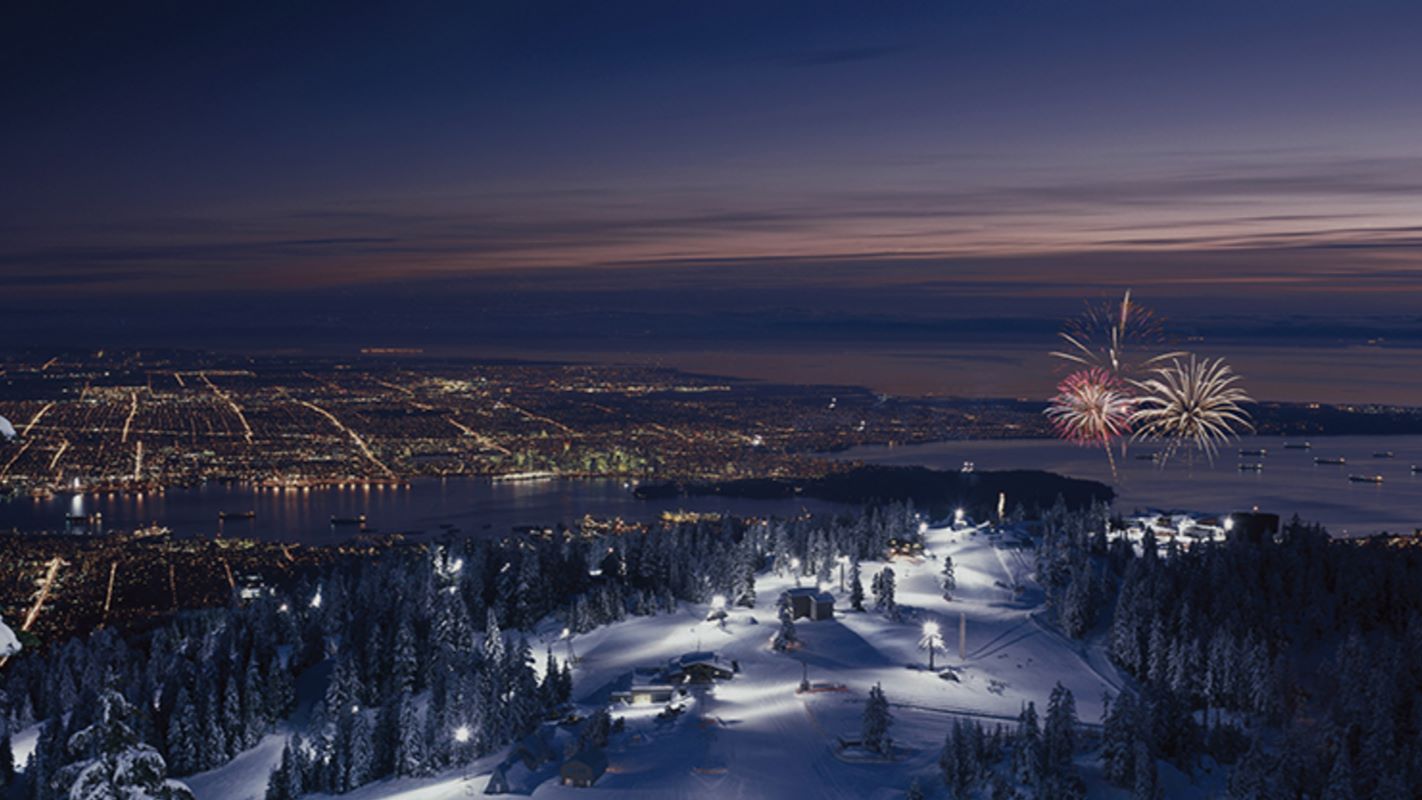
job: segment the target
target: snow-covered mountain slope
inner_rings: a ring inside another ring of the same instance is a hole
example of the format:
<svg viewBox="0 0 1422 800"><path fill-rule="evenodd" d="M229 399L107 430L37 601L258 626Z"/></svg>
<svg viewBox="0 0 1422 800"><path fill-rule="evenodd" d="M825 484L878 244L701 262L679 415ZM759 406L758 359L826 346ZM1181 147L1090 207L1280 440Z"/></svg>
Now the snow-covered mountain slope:
<svg viewBox="0 0 1422 800"><path fill-rule="evenodd" d="M796 622L802 647L785 654L772 651L768 644L776 628L776 598L797 583L792 576L762 575L757 584L757 608L732 608L724 625L706 621L707 607L683 605L676 614L634 618L575 637L572 644L577 656L575 700L585 713L608 704L613 690L625 687L637 667L656 667L688 652L711 651L741 669L734 678L693 694L684 713L669 722L656 719L660 706L612 709L627 725L608 746L608 770L590 790L560 786L555 764L534 788L534 797L759 798L900 798L912 778L941 789L937 761L945 732L955 715L1008 724L1028 700L1042 706L1058 681L1074 692L1080 717L1087 725L1100 719L1103 693L1115 693L1124 680L1099 652L1068 639L1040 621L1042 594L1029 577L1030 552L1011 548L1009 539L982 528L927 530L924 558L862 564L864 585L886 565L897 574L898 622L872 610L852 613L837 576L825 589L837 597L833 620ZM343 796L355 800L449 800L483 794L499 756L435 778L384 781ZM266 776L280 755L279 737L271 737L236 761L187 781L203 800L249 800L263 797ZM839 755L837 736L857 736L867 691L876 683L884 687L895 721L891 733L900 754L893 762L853 761ZM951 668L955 681L926 670L927 654L919 646L925 621L938 622L948 651L935 653L937 669ZM938 578L946 555L954 560L958 586L951 601L943 598ZM561 659L569 650L551 620L539 634ZM805 676L814 683L842 685L842 689L801 694L795 691ZM959 619L966 622L965 659L958 656Z"/></svg>

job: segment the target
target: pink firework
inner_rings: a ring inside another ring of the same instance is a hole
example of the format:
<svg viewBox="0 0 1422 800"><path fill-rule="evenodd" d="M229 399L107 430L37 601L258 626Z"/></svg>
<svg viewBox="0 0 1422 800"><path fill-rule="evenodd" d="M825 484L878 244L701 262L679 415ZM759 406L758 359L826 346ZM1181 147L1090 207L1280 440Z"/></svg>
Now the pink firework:
<svg viewBox="0 0 1422 800"><path fill-rule="evenodd" d="M1102 446L1106 451L1113 475L1116 471L1110 445L1131 432L1131 421L1136 402L1126 382L1109 371L1098 366L1070 373L1057 387L1057 394L1051 399L1045 412L1060 438L1085 446Z"/></svg>

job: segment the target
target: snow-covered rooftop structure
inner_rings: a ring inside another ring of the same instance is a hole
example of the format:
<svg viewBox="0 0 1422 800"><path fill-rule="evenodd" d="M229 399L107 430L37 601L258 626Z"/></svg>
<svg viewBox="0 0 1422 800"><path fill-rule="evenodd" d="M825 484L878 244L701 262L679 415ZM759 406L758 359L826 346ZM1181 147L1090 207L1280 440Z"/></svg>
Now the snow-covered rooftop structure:
<svg viewBox="0 0 1422 800"><path fill-rule="evenodd" d="M833 619L834 601L833 595L812 587L798 587L787 591L791 607L792 617L797 619L802 618L808 618L812 620Z"/></svg>
<svg viewBox="0 0 1422 800"><path fill-rule="evenodd" d="M16 434L16 430L10 421L4 417L0 415L0 438L7 440L15 439Z"/></svg>
<svg viewBox="0 0 1422 800"><path fill-rule="evenodd" d="M687 653L671 660L663 677L666 682L673 685L679 685L683 683L710 683L732 678L735 670L725 665L716 653L707 651Z"/></svg>

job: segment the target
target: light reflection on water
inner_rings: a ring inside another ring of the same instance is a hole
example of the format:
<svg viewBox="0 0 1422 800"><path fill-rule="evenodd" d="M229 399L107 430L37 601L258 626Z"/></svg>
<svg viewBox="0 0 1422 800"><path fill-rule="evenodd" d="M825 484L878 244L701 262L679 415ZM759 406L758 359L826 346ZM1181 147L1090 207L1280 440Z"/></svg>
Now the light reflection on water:
<svg viewBox="0 0 1422 800"><path fill-rule="evenodd" d="M1120 478L1113 481L1103 451L1050 440L961 441L897 447L863 447L844 452L840 457L881 464L918 465L948 469L959 469L964 461L973 461L979 470L1040 469L1112 484L1118 492L1116 507L1123 511L1152 508L1221 513L1255 507L1280 514L1285 519L1297 512L1303 519L1321 522L1336 535L1361 535L1379 532L1410 533L1422 526L1422 476L1411 473L1411 464L1422 465L1422 437L1346 436L1313 438L1311 450L1284 449L1285 442L1301 442L1306 437L1249 437L1223 450L1213 466L1197 458L1193 464L1178 456L1162 468L1135 456L1154 452L1149 446L1135 445L1120 466ZM1382 484L1350 482L1353 474L1382 475ZM1346 465L1315 465L1314 458L1344 457ZM1259 472L1240 472L1240 462L1263 464ZM1238 455L1240 450L1267 449L1264 457ZM1379 451L1392 451L1393 458L1374 458Z"/></svg>
<svg viewBox="0 0 1422 800"><path fill-rule="evenodd" d="M636 499L622 481L593 479L498 482L475 478L417 479L407 487L369 486L302 490L261 488L250 485L213 483L190 489L171 489L163 493L94 495L60 494L44 500L21 496L0 504L0 530L43 531L64 530L67 514L78 517L101 513L104 530L129 530L155 523L172 529L177 535L218 535L311 543L335 542L349 538L360 530L357 525L332 525L331 517L352 518L365 513L368 526L376 533L434 533L454 529L469 535L502 535L520 525L574 524L588 513L602 519L617 516L630 520L650 520L669 510L788 516L805 509L823 513L843 507L807 499L753 500L712 497L693 497L648 501ZM256 512L255 519L218 521L221 512Z"/></svg>

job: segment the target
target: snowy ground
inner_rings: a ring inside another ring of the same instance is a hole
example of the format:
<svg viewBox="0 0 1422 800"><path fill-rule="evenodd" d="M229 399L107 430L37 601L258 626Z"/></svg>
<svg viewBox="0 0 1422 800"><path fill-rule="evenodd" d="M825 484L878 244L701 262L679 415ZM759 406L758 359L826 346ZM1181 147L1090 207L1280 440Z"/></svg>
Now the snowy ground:
<svg viewBox="0 0 1422 800"><path fill-rule="evenodd" d="M587 710L600 706L636 667L660 665L683 653L708 649L740 664L741 674L696 697L679 719L658 724L654 710L614 708L628 723L608 749L609 770L592 790L558 786L555 771L534 790L534 797L757 798L898 798L915 776L931 796L943 796L936 759L954 715L1008 723L1029 699L1042 708L1058 680L1072 691L1083 723L1099 721L1102 697L1125 682L1098 648L1067 640L1042 621L1041 591L1030 581L1030 552L1015 549L986 530L938 528L925 533L926 559L893 561L903 621L894 623L873 612L851 613L837 580L828 588L838 598L835 620L797 623L805 647L790 654L776 654L767 646L776 626L775 598L795 580L763 575L757 584L758 608L732 610L724 628L704 621L707 608L686 606L675 614L632 619L576 637L575 700ZM280 737L272 736L231 764L188 780L202 800L245 800L262 797L267 775L280 754ZM836 755L836 736L857 735L866 693L876 682L883 686L896 720L891 733L902 754L895 763L852 763ZM497 756L438 778L381 782L344 796L353 800L445 800L481 795ZM947 681L926 670L926 653L918 648L924 620L940 623L949 653L938 652L937 666L958 667L959 682ZM951 602L943 599L937 578L945 555L953 556L959 586ZM844 684L844 692L795 693L806 669L811 681ZM958 659L959 615L966 619L966 659ZM1182 777L1165 774L1175 796L1188 796ZM1115 796L1088 772L1093 796ZM882 562L863 564L865 590ZM557 642L554 653L566 655L567 643Z"/></svg>

